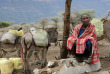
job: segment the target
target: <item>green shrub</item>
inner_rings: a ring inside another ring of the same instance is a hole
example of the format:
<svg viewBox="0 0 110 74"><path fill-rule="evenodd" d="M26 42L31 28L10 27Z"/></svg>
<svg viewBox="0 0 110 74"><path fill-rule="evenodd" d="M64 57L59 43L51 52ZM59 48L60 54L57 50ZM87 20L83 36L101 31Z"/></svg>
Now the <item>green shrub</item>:
<svg viewBox="0 0 110 74"><path fill-rule="evenodd" d="M0 28L2 28L10 26L11 24L7 22L1 21L0 22Z"/></svg>

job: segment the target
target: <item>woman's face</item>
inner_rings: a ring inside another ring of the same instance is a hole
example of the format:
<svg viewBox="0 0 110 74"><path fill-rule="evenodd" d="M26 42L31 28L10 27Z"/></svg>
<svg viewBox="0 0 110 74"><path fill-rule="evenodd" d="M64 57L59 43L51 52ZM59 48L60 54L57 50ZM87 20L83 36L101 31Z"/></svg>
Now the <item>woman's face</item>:
<svg viewBox="0 0 110 74"><path fill-rule="evenodd" d="M90 22L90 17L87 15L83 15L81 21L82 19L82 23L86 25L88 25Z"/></svg>

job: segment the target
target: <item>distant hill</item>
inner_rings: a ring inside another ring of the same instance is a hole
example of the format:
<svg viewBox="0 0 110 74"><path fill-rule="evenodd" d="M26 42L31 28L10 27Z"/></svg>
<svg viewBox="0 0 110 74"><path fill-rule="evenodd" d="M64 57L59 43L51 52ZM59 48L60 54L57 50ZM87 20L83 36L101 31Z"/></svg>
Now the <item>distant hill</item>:
<svg viewBox="0 0 110 74"><path fill-rule="evenodd" d="M17 24L21 22L32 23L37 23L38 20L43 17L50 17L57 16L57 13L61 11L64 11L65 9L65 0L0 0L0 21L15 21L13 22ZM72 0L72 4L71 8L73 11L73 9L77 10L84 9L95 9L97 14L95 15L99 17L105 16L103 15L105 14L108 9L109 11L110 4L109 4L110 2L109 0L91 0L92 1L83 0L77 1L79 0ZM108 1L109 1L109 3L107 2Z"/></svg>

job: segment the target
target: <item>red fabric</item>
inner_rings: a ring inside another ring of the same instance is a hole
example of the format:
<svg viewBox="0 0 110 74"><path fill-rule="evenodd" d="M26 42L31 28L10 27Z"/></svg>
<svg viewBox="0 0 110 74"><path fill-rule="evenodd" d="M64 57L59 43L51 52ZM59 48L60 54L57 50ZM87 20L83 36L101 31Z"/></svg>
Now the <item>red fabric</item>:
<svg viewBox="0 0 110 74"><path fill-rule="evenodd" d="M81 53L79 54L84 53L86 45L86 42L89 38L92 44L94 49L93 52L91 60L91 63L94 64L98 62L99 60L99 54L97 52L98 48L97 39L95 28L95 26L91 24L89 25L88 26L85 30L81 35L81 36L78 37L79 32L82 26L82 24L78 24L74 29L73 34L68 38L67 43L67 49L70 49L70 51L72 47L75 41L76 41L76 53Z"/></svg>
<svg viewBox="0 0 110 74"><path fill-rule="evenodd" d="M21 54L22 62L24 62L23 57L23 48L20 42L19 44L21 48Z"/></svg>

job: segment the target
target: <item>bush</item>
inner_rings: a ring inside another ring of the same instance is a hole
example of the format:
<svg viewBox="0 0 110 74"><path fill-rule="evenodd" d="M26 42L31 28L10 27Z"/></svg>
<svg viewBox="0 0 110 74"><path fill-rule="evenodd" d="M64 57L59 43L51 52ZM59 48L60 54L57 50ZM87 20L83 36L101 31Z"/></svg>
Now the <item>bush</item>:
<svg viewBox="0 0 110 74"><path fill-rule="evenodd" d="M2 28L10 26L11 24L7 22L1 21L0 22L0 28Z"/></svg>

